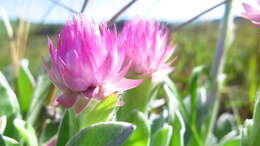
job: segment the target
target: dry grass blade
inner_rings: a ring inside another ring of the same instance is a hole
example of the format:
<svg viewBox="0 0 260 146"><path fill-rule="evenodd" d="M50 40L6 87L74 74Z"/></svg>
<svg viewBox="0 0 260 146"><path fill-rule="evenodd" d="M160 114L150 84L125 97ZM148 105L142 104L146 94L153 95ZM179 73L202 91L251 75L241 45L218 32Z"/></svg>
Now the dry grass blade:
<svg viewBox="0 0 260 146"><path fill-rule="evenodd" d="M69 11L73 13L80 13L75 10L66 5L63 5L65 4L58 2L60 1L55 0L51 0L53 3L63 8L68 10Z"/></svg>
<svg viewBox="0 0 260 146"><path fill-rule="evenodd" d="M108 24L108 26L112 25L115 20L125 11L138 0L133 0L130 2L120 10L109 20L107 24Z"/></svg>
<svg viewBox="0 0 260 146"><path fill-rule="evenodd" d="M24 20L24 19L20 17L19 22L19 26L17 30L16 45L18 50L16 50L20 53L18 53L19 55L20 60L25 54L26 47L29 34L30 23L25 21Z"/></svg>
<svg viewBox="0 0 260 146"><path fill-rule="evenodd" d="M14 70L14 75L16 76L18 74L19 60L19 55L17 53L17 47L15 41L13 28L12 27L9 19L4 9L0 9L0 14L4 23L5 28L8 36L8 38L10 42L10 48L11 46L10 50L12 62Z"/></svg>
<svg viewBox="0 0 260 146"><path fill-rule="evenodd" d="M84 0L83 7L82 5L81 13L83 13L85 9L88 2L88 0Z"/></svg>
<svg viewBox="0 0 260 146"><path fill-rule="evenodd" d="M20 60L24 57L27 43L29 33L30 23L29 23L25 21L20 17L19 20L19 25L16 31L17 31L17 34L15 38L14 31L14 30L6 13L4 9L0 9L0 14L4 23L5 28L10 42L10 50L13 67L14 72L13 72L15 77L17 77L19 69Z"/></svg>
<svg viewBox="0 0 260 146"><path fill-rule="evenodd" d="M181 24L174 29L173 32L176 32L180 30L185 26L191 23L196 20L200 17L215 9L216 8L217 8L222 5L226 3L228 3L226 2L230 0L224 0L224 1L219 3L204 11L192 18L182 24Z"/></svg>
<svg viewBox="0 0 260 146"><path fill-rule="evenodd" d="M5 26L5 28L7 32L8 37L9 39L13 39L14 36L13 29L10 22L8 17L4 9L1 8L0 11L0 15L2 18L3 22Z"/></svg>

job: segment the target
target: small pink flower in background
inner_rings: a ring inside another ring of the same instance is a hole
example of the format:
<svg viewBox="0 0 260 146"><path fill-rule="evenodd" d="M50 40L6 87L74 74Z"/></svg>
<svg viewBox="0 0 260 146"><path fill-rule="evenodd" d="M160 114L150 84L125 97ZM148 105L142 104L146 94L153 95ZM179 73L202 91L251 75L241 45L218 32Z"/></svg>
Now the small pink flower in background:
<svg viewBox="0 0 260 146"><path fill-rule="evenodd" d="M175 69L171 65L174 61L174 59L170 61L169 60L175 50L176 46L171 46L167 44L168 40L168 34L167 29L158 23L153 21L143 20L134 20L126 23L123 28L120 34L120 43L121 47L127 50L127 59L133 62L132 63L131 69L136 73L143 76L157 76L155 75L162 76L166 75Z"/></svg>
<svg viewBox="0 0 260 146"><path fill-rule="evenodd" d="M245 11L241 16L249 20L253 23L255 23L259 28L260 26L260 0L258 0L258 9L253 8L251 5L244 3L243 2L243 6L245 10Z"/></svg>
<svg viewBox="0 0 260 146"><path fill-rule="evenodd" d="M55 136L51 138L47 143L48 144L43 145L46 146L56 146L57 142L57 136Z"/></svg>
<svg viewBox="0 0 260 146"><path fill-rule="evenodd" d="M124 76L128 71L131 61L125 66L125 60L126 50L119 48L117 44L117 36L116 32L109 30L105 24L99 25L95 22L89 20L82 15L73 18L72 22L67 22L65 26L57 38L57 48L55 48L51 40L49 40L51 67L45 66L51 80L63 93L57 100L57 102L66 108L72 107L80 97L101 99L115 92L121 92L131 88L133 88L140 84L141 80L136 80L126 79Z"/></svg>

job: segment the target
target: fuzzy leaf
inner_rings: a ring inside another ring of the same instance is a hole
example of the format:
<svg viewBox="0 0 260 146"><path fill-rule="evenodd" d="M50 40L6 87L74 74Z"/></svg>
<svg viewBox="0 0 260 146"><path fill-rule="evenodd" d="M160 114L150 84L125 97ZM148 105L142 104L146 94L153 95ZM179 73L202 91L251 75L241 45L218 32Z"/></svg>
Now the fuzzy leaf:
<svg viewBox="0 0 260 146"><path fill-rule="evenodd" d="M14 122L15 127L19 133L25 140L25 142L26 142L28 146L38 146L38 144L36 134L33 128L30 124L26 123L22 120L18 119L15 119Z"/></svg>
<svg viewBox="0 0 260 146"><path fill-rule="evenodd" d="M1 108L0 112L0 116L2 115L6 115L8 117L12 115L13 114L18 114L20 113L20 109L19 104L17 98L15 94L11 88L3 74L0 71L0 95L1 99L0 106Z"/></svg>
<svg viewBox="0 0 260 146"><path fill-rule="evenodd" d="M28 66L28 60L24 59L21 62L19 70L19 72L17 80L18 94L19 98L18 98L21 106L21 110L24 114L25 113L29 110L30 105L32 101L33 90L34 90L35 85L35 81L32 74L29 69Z"/></svg>
<svg viewBox="0 0 260 146"><path fill-rule="evenodd" d="M131 134L135 127L134 125L124 122L104 122L100 123L94 124L82 130L72 137L66 145L67 146L121 146L122 144L128 137Z"/></svg>
<svg viewBox="0 0 260 146"><path fill-rule="evenodd" d="M107 121L115 107L116 107L117 99L117 94L111 94L103 100L98 103L93 109L90 109L90 111L84 111L82 112L80 117L81 119L81 128L84 128L90 125L95 123ZM87 110L89 110L88 108Z"/></svg>
<svg viewBox="0 0 260 146"><path fill-rule="evenodd" d="M41 74L40 76L39 74L37 81L34 92L33 93L33 97L32 102L30 106L29 110L27 114L27 118L26 121L30 123L34 124L34 123L38 116L42 107L44 102L48 96L49 90L54 87L51 83L49 79L47 74Z"/></svg>

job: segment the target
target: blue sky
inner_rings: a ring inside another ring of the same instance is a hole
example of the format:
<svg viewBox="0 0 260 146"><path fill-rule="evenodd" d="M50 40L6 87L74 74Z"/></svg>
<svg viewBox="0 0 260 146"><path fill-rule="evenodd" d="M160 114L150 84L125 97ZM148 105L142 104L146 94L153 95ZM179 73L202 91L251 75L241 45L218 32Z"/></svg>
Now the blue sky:
<svg viewBox="0 0 260 146"><path fill-rule="evenodd" d="M223 0L139 0L122 15L121 14L120 19L129 19L137 17L168 21L175 22L180 21L184 21L196 15L202 11L222 1ZM0 8L4 9L9 17L15 19L18 15L25 16L27 20L30 20L34 22L55 23L64 23L68 19L70 19L73 14L65 9L56 5L50 0L0 0ZM85 10L85 14L89 17L101 21L105 21L112 17L113 15L131 0L90 0ZM241 4L242 1L250 3L256 4L256 0L234 0L233 11L233 15L240 15L243 11ZM203 16L200 20L220 18L223 14L223 6L222 6ZM79 11L84 0L58 0L62 3L78 11Z"/></svg>

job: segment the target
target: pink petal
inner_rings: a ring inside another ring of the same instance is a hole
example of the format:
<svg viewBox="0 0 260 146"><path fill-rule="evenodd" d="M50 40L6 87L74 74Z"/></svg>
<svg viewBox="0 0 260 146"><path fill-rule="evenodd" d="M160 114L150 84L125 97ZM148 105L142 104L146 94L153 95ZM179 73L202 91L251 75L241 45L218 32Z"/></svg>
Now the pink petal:
<svg viewBox="0 0 260 146"><path fill-rule="evenodd" d="M56 51L53 44L52 40L48 37L48 43L50 51L50 54L52 59L56 59ZM53 63L54 63L54 62L53 61Z"/></svg>
<svg viewBox="0 0 260 146"><path fill-rule="evenodd" d="M118 82L113 85L120 90L118 91L120 92L133 88L137 87L137 86L143 82L143 80L137 80L122 78L124 79L122 79Z"/></svg>
<svg viewBox="0 0 260 146"><path fill-rule="evenodd" d="M112 57L109 55L107 55L107 56L102 65L101 65L97 71L97 74L99 75L97 75L99 82L103 82L106 78L108 76L109 76L111 70L112 64Z"/></svg>
<svg viewBox="0 0 260 146"><path fill-rule="evenodd" d="M243 8L244 6L245 11L249 12L253 10L253 9L249 4L243 3L242 4Z"/></svg>
<svg viewBox="0 0 260 146"><path fill-rule="evenodd" d="M65 108L69 108L73 106L76 102L78 98L77 95L69 94L63 93L65 94L63 94L56 99L59 104Z"/></svg>
<svg viewBox="0 0 260 146"><path fill-rule="evenodd" d="M57 140L57 136L55 136L51 138L47 143L48 144L43 145L46 146L56 146Z"/></svg>
<svg viewBox="0 0 260 146"><path fill-rule="evenodd" d="M98 93L100 89L100 87L91 87L87 88L84 92L81 93L87 98L91 98L95 96L97 93L98 95Z"/></svg>
<svg viewBox="0 0 260 146"><path fill-rule="evenodd" d="M120 72L112 77L112 78L109 79L109 83L113 83L117 82L121 79L128 73L129 69L131 66L132 62L128 62L130 63L126 64Z"/></svg>
<svg viewBox="0 0 260 146"><path fill-rule="evenodd" d="M67 87L68 88L74 91L82 91L86 89L91 83L90 82L86 82L86 79L82 78L84 77L77 76L73 74L73 69L72 72L62 60L60 57L59 61L60 60L61 73L60 76L61 74L63 81L64 79L64 82ZM77 70L77 68L74 68L74 70L79 71L81 70Z"/></svg>

